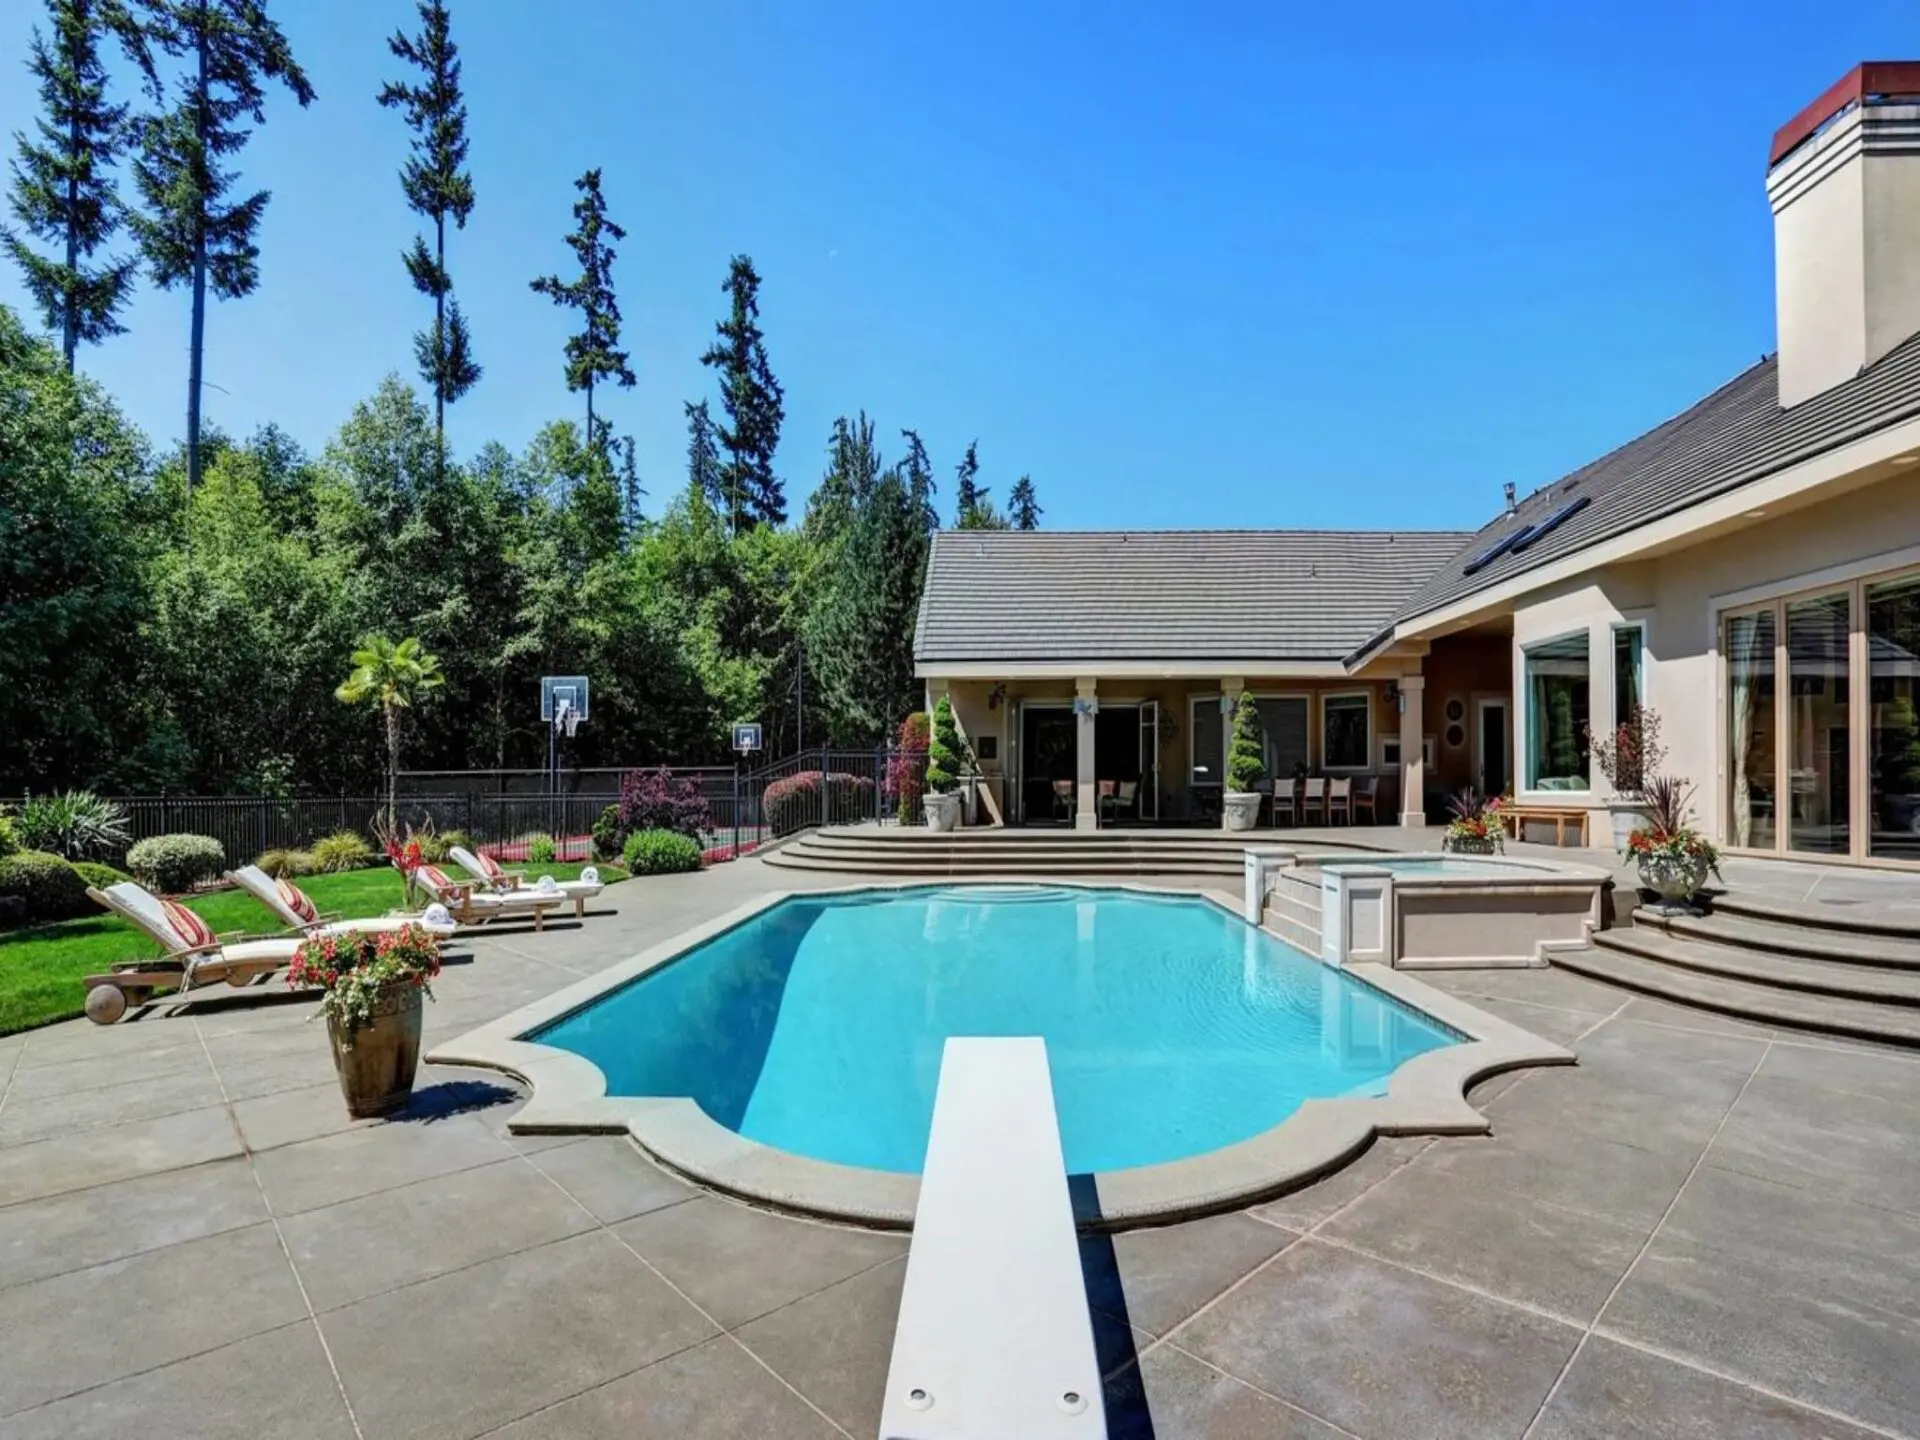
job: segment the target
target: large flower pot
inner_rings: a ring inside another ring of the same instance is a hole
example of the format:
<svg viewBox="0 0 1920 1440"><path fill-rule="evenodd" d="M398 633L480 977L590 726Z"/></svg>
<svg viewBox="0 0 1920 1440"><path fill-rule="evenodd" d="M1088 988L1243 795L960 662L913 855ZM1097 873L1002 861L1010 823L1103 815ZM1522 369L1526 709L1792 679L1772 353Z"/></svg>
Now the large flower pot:
<svg viewBox="0 0 1920 1440"><path fill-rule="evenodd" d="M1443 852L1466 855L1491 856L1503 852L1499 835L1489 834L1484 836L1474 835L1449 835L1443 838L1442 845Z"/></svg>
<svg viewBox="0 0 1920 1440"><path fill-rule="evenodd" d="M961 812L961 797L956 793L927 794L923 801L928 829L938 832L951 832L957 827Z"/></svg>
<svg viewBox="0 0 1920 1440"><path fill-rule="evenodd" d="M1632 833L1636 829L1650 825L1651 821L1644 807L1644 801L1636 796L1619 796L1606 803L1610 815L1612 843L1616 852L1625 853Z"/></svg>
<svg viewBox="0 0 1920 1440"><path fill-rule="evenodd" d="M388 1115L405 1106L412 1092L420 1053L423 1015L423 990L410 982L388 985L375 1001L370 1019L348 1036L340 1019L329 1013L328 1026L335 1067L350 1115L359 1118Z"/></svg>
<svg viewBox="0 0 1920 1440"><path fill-rule="evenodd" d="M1641 855L1638 860L1639 877L1643 887L1654 892L1668 905L1684 905L1690 903L1703 885L1712 867L1710 859L1705 856L1675 857L1661 854Z"/></svg>
<svg viewBox="0 0 1920 1440"><path fill-rule="evenodd" d="M1227 831L1244 832L1253 830L1257 823L1262 797L1258 792L1227 792L1223 801L1223 826Z"/></svg>

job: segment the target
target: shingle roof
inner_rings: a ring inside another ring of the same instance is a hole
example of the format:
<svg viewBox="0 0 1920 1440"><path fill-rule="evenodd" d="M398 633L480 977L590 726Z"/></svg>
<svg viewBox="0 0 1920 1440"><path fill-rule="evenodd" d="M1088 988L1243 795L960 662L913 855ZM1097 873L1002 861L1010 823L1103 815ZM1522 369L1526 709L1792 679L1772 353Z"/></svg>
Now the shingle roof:
<svg viewBox="0 0 1920 1440"><path fill-rule="evenodd" d="M1770 355L1686 411L1636 439L1529 496L1512 516L1503 515L1482 529L1406 600L1395 620L1412 619L1599 542L1727 492L1920 413L1920 337L1912 338L1856 377L1784 411L1777 402L1777 358ZM1519 553L1504 555L1469 577L1465 566L1514 530L1527 526L1582 495L1592 499L1584 509Z"/></svg>
<svg viewBox="0 0 1920 1440"><path fill-rule="evenodd" d="M918 663L986 661L1268 659L1278 661L1339 660L1387 623L1438 564L1458 551L1465 537L1461 532L1195 531L1055 532L945 531L935 535L916 629L915 654Z"/></svg>

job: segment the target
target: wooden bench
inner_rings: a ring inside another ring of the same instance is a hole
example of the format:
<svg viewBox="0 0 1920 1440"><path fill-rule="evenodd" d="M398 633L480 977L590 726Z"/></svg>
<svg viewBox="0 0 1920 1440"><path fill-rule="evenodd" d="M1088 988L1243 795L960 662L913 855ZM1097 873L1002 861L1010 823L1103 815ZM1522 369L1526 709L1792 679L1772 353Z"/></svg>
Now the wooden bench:
<svg viewBox="0 0 1920 1440"><path fill-rule="evenodd" d="M1568 827L1576 827L1578 846L1586 847L1589 813L1586 809L1530 804L1502 805L1498 813L1514 841L1524 841L1526 822L1550 823L1555 826L1555 846L1565 846Z"/></svg>
<svg viewBox="0 0 1920 1440"><path fill-rule="evenodd" d="M1107 1434L1100 1378L1044 1044L1040 1038L952 1038L945 1045L881 1417L880 1440L1103 1440Z"/></svg>

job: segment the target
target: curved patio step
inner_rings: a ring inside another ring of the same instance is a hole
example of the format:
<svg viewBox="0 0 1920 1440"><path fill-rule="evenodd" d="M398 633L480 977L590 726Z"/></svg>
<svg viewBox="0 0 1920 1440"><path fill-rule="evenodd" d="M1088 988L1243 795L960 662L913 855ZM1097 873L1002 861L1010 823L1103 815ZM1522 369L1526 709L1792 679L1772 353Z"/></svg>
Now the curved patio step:
<svg viewBox="0 0 1920 1440"><path fill-rule="evenodd" d="M1799 928L1817 932L1836 932L1912 940L1920 937L1920 920L1906 921L1888 917L1885 912L1865 903L1856 910L1851 907L1816 901L1801 905L1791 905L1742 892L1720 891L1710 895L1711 910L1718 915L1735 916L1779 926Z"/></svg>
<svg viewBox="0 0 1920 1440"><path fill-rule="evenodd" d="M1631 927L1594 932L1591 943L1597 948L1630 953L1661 964L1762 986L1898 1006L1920 1006L1920 973L1781 954L1666 933L1637 924Z"/></svg>
<svg viewBox="0 0 1920 1440"><path fill-rule="evenodd" d="M1727 911L1717 904L1713 914L1665 914L1655 908L1643 907L1633 912L1634 925L1707 942L1846 965L1920 971L1920 933L1909 935L1842 931L1819 925L1763 920Z"/></svg>
<svg viewBox="0 0 1920 1440"><path fill-rule="evenodd" d="M1754 1022L1903 1046L1920 1047L1920 1014L1908 1008L1812 994L1740 981L1680 968L1620 950L1588 947L1579 950L1555 951L1549 956L1551 964L1630 991Z"/></svg>

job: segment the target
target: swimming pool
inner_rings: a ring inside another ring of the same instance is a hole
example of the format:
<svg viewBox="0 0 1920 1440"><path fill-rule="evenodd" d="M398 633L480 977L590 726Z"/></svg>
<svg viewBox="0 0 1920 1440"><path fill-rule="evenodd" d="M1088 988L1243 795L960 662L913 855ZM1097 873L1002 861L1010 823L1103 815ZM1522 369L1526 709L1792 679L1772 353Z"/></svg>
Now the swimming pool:
<svg viewBox="0 0 1920 1440"><path fill-rule="evenodd" d="M1066 1162L1072 1172L1103 1172L1184 1159L1272 1130L1309 1098L1378 1093L1401 1062L1465 1038L1353 977L1319 963L1203 899L1066 887L948 886L788 898L525 1038L581 1055L603 1073L609 1096L688 1096L716 1123L764 1146L843 1165L915 1174L922 1164L944 1039L951 1035L1040 1035L1047 1041Z"/></svg>

